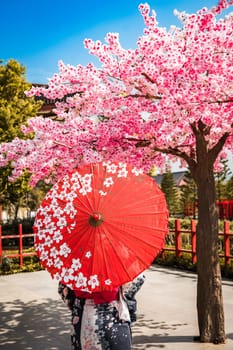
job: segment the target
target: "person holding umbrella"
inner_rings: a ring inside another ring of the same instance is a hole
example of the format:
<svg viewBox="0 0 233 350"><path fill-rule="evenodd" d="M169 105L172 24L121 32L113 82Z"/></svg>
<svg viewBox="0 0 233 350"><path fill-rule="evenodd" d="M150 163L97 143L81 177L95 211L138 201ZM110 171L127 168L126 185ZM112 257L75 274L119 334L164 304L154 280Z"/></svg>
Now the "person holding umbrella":
<svg viewBox="0 0 233 350"><path fill-rule="evenodd" d="M46 195L37 213L34 225L35 239L35 247L42 265L50 272L51 276L59 282L59 292L72 311L72 323L74 327L73 349L92 350L129 350L131 346L130 325L130 317L127 305L132 309L135 304L135 294L145 280L141 275L152 263L164 244L168 223L168 212L164 194L153 179L139 170L124 163L107 162L88 164L73 170L58 181Z"/></svg>
<svg viewBox="0 0 233 350"><path fill-rule="evenodd" d="M145 279L144 273L137 277L133 281L111 291L100 292L96 292L92 294L85 292L76 292L59 282L58 292L71 311L72 319L72 327L71 344L73 350L131 350L132 337L131 336L131 323L136 321L137 301L136 303L135 295L141 287Z"/></svg>

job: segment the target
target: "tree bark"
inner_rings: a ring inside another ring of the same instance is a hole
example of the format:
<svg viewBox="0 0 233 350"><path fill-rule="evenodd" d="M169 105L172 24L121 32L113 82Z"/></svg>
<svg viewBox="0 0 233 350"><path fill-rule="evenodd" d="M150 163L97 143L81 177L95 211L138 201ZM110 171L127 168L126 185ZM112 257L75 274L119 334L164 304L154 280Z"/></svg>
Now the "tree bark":
<svg viewBox="0 0 233 350"><path fill-rule="evenodd" d="M211 342L216 344L225 342L224 318L221 273L218 251L218 214L216 206L216 197L214 175L213 167L214 159L211 158L206 146L204 135L201 132L197 137L197 160L196 167L191 170L197 185L198 209L197 242L197 272L198 276L197 287L197 306L198 322L201 342Z"/></svg>
<svg viewBox="0 0 233 350"><path fill-rule="evenodd" d="M221 273L218 252L218 216L215 204L215 199L213 195L214 189L214 178L209 174L205 181L199 181L198 186L198 193L199 215L197 229L197 270L198 274L197 291L197 306L198 320L200 335L200 341L202 342L225 343L224 319L223 302L222 292Z"/></svg>

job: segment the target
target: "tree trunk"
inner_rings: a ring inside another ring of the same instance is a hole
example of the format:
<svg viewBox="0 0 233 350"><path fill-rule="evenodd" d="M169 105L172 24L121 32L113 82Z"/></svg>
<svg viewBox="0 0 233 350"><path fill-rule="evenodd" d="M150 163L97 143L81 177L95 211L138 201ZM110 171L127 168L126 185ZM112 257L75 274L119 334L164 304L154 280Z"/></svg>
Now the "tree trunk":
<svg viewBox="0 0 233 350"><path fill-rule="evenodd" d="M199 153L199 161L195 173L195 177L197 185L198 199L198 207L197 244L197 271L198 275L197 290L197 304L198 322L201 342L211 342L216 344L225 342L224 319L223 301L222 292L221 273L218 252L218 215L215 203L216 197L214 177L214 173L212 168L208 163L208 154L203 150L202 157Z"/></svg>

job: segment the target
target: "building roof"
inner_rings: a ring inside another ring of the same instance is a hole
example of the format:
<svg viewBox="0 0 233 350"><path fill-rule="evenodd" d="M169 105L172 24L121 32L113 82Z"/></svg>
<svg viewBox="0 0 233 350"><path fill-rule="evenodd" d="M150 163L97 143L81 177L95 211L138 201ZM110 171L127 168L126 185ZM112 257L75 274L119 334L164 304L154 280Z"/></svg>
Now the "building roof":
<svg viewBox="0 0 233 350"><path fill-rule="evenodd" d="M173 178L176 185L177 186L179 187L183 185L185 181L184 180L185 175L187 171L180 171L178 172L172 172ZM164 174L159 174L155 176L152 176L155 180L158 185L160 186L163 178Z"/></svg>

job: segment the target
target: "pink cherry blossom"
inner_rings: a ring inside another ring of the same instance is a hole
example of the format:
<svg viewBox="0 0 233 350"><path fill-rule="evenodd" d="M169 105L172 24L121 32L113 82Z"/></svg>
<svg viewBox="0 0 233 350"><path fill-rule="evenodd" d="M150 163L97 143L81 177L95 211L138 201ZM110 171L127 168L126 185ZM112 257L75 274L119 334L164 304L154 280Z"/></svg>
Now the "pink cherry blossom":
<svg viewBox="0 0 233 350"><path fill-rule="evenodd" d="M196 142L192 127L200 120L211 130L206 137L207 148L211 150L226 133L227 136L223 149L215 163L215 168L219 170L219 161L225 157L226 150L232 152L233 142L232 130L233 108L233 14L221 15L222 11L233 4L232 0L221 0L216 7L200 9L195 15L176 11L175 14L181 22L180 26L172 26L168 29L159 27L155 13L148 4L139 4L139 10L145 22L145 30L138 39L135 49L126 49L122 47L117 33L107 33L104 43L86 38L83 45L100 60L100 67L96 68L93 64L72 66L59 61L58 65L59 73L54 74L49 81L48 87L33 87L25 93L29 96L43 96L57 101L55 111L57 117L53 119L38 116L29 120L22 130L25 134L34 132L34 138L27 140L15 139L11 142L0 144L0 167L11 161L14 168L10 180L17 179L26 168L32 175L31 182L33 186L41 179L53 183L70 170L85 163L107 161L126 162L147 172L154 165L162 170L168 162L180 159L183 166L187 156L196 160ZM85 180L80 191L85 195L90 189Z"/></svg>

